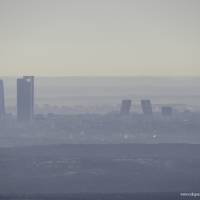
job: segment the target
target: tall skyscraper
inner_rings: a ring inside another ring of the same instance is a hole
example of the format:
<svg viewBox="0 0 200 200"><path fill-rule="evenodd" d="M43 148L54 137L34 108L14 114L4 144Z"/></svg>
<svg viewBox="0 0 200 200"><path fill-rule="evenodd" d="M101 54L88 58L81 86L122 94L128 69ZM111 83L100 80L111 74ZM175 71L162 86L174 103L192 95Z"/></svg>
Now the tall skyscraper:
<svg viewBox="0 0 200 200"><path fill-rule="evenodd" d="M143 113L146 115L152 115L153 114L151 101L149 100L141 100L141 104Z"/></svg>
<svg viewBox="0 0 200 200"><path fill-rule="evenodd" d="M5 114L5 100L4 91L4 87L3 80L0 80L0 118L2 118Z"/></svg>
<svg viewBox="0 0 200 200"><path fill-rule="evenodd" d="M132 101L127 99L128 100L122 100L120 111L120 115L129 115L130 113Z"/></svg>
<svg viewBox="0 0 200 200"><path fill-rule="evenodd" d="M28 121L32 120L34 113L34 77L32 76L24 76L23 78L17 79L17 117L19 121Z"/></svg>

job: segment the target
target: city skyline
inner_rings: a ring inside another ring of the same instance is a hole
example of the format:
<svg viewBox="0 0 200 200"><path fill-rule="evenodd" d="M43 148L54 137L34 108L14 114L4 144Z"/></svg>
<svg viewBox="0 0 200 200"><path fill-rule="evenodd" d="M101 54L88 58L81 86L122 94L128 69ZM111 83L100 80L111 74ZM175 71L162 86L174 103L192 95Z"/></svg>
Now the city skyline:
<svg viewBox="0 0 200 200"><path fill-rule="evenodd" d="M1 76L18 76L22 74L32 74L36 76L149 76L200 76L199 45L199 16L200 2L197 0L170 0L166 1L152 0L135 0L131 1L127 0L123 1L117 0L98 1L84 0L67 1L59 0L20 0L16 1L12 0L0 0L0 14L1 32L0 41L1 45L0 50L0 72Z"/></svg>
<svg viewBox="0 0 200 200"><path fill-rule="evenodd" d="M35 113L35 108L34 110L35 104L35 77L33 76L24 76L21 78L17 78L17 88L16 92L17 96L16 101L16 112L18 121L30 121L34 119ZM131 112L132 103L132 99L122 99L121 102L121 106L120 106L118 111L121 116L128 116ZM0 80L0 118L5 116L6 114L4 88L4 84L3 80ZM143 99L140 101L141 105L141 111L142 111L144 115L152 115L153 113L153 109L152 104L150 99ZM172 107L168 106L164 106L160 108L161 110L162 115L169 116L172 114Z"/></svg>

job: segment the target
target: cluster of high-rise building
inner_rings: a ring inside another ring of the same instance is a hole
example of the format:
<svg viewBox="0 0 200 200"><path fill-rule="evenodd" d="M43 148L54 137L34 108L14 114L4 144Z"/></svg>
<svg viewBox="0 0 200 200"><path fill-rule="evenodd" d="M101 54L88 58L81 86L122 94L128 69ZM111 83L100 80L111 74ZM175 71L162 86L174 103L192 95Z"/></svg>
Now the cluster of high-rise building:
<svg viewBox="0 0 200 200"><path fill-rule="evenodd" d="M151 100L146 99L142 99L144 100L141 100L141 106L143 114L147 115L151 115L153 114L153 110ZM123 115L129 115L131 111L132 101L133 100L127 99L123 100L122 101L120 110L120 114ZM164 106L161 108L161 112L163 116L171 116L173 111L172 107L168 106Z"/></svg>
<svg viewBox="0 0 200 200"><path fill-rule="evenodd" d="M32 76L24 76L24 77L17 79L17 119L20 121L29 121L33 119L34 113L34 77ZM2 118L5 114L5 102L4 87L3 82L4 81L0 80L0 117Z"/></svg>
<svg viewBox="0 0 200 200"><path fill-rule="evenodd" d="M34 115L34 77L32 76L23 76L22 78L18 78L17 81L17 119L20 121L30 121L33 119ZM5 111L5 102L4 87L3 80L0 80L0 118L4 117L6 112ZM123 99L125 100L122 100L120 111L120 115L129 115L130 113L132 104L132 100L128 99ZM150 100L141 100L141 107L144 115L152 115L153 113L152 104ZM161 108L161 112L163 116L171 116L173 111L171 107L169 106L165 106Z"/></svg>

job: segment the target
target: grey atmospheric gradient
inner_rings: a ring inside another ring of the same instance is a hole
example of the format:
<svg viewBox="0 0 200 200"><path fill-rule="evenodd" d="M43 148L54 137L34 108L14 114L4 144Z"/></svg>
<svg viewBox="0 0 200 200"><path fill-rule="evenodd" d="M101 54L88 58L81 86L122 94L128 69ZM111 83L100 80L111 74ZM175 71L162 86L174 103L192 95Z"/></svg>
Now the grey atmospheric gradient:
<svg viewBox="0 0 200 200"><path fill-rule="evenodd" d="M130 75L151 76L170 75L185 76L200 75L200 59L199 61L200 43L199 37L200 33L199 20L200 0L86 0L0 0L0 75L14 75L29 74L46 76L75 75Z"/></svg>

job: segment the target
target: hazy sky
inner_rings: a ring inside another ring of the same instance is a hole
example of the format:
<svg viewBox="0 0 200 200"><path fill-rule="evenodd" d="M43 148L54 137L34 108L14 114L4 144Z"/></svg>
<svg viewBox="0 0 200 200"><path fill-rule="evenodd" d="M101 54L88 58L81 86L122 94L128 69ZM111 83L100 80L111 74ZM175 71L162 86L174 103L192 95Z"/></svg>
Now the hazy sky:
<svg viewBox="0 0 200 200"><path fill-rule="evenodd" d="M19 75L23 74L46 75L141 75L145 76L156 75L200 75L200 0L0 0L0 76L7 75Z"/></svg>

